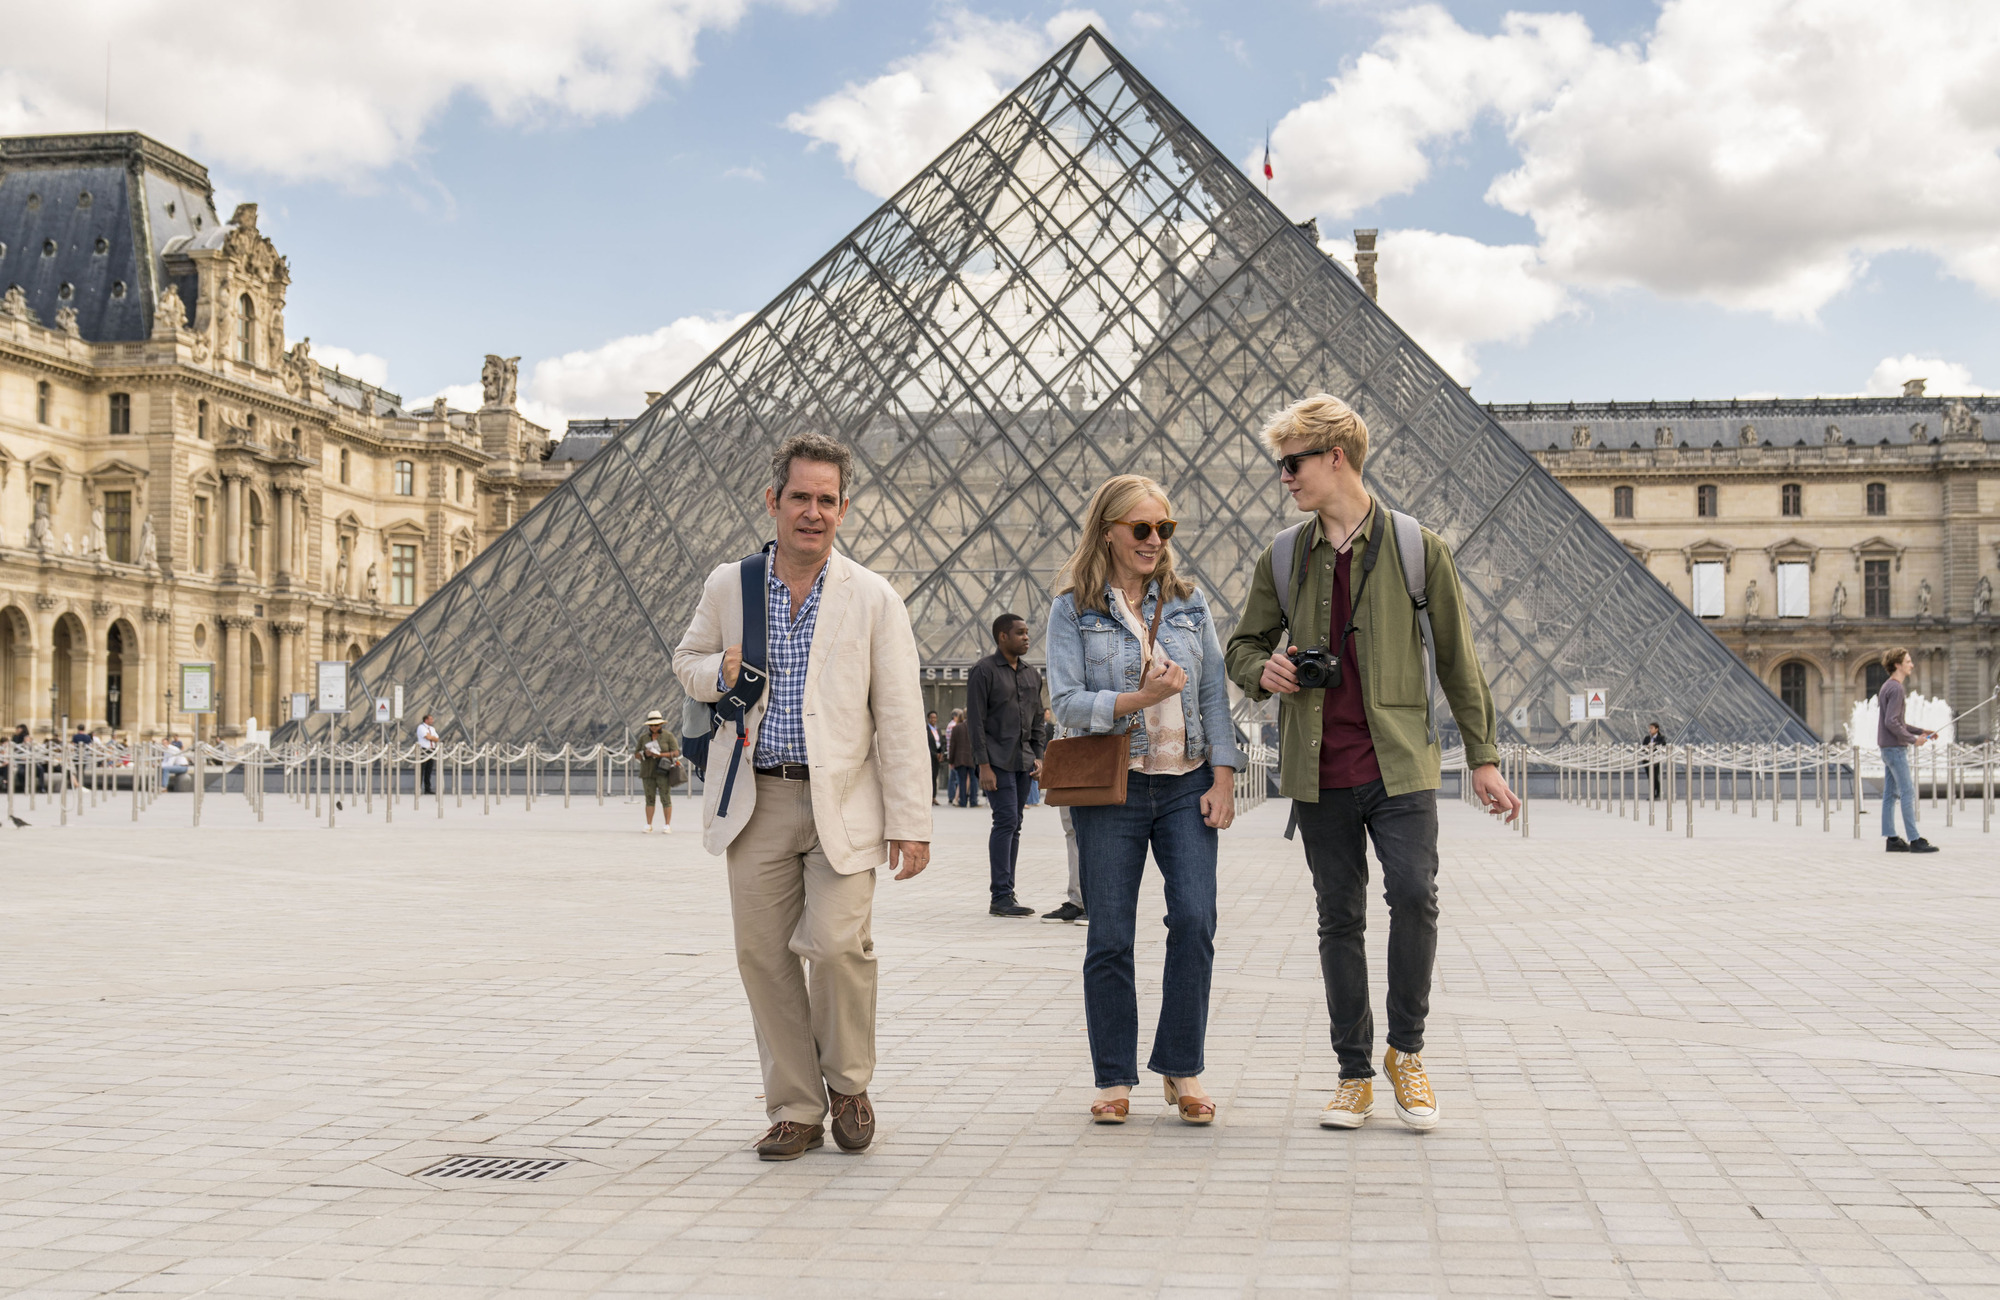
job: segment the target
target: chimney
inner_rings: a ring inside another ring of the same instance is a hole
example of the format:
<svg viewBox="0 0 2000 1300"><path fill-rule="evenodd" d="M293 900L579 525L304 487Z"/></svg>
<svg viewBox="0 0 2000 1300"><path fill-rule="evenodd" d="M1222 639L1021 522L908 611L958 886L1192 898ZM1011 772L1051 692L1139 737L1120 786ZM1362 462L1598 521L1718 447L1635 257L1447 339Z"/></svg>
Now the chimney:
<svg viewBox="0 0 2000 1300"><path fill-rule="evenodd" d="M1925 396L1925 391L1927 380L1923 378L1915 378L1904 381L1902 396L1906 398L1917 398Z"/></svg>
<svg viewBox="0 0 2000 1300"><path fill-rule="evenodd" d="M1377 255L1376 250L1377 229L1356 229L1354 233L1356 270L1359 282L1372 303L1378 299L1378 284L1376 270Z"/></svg>

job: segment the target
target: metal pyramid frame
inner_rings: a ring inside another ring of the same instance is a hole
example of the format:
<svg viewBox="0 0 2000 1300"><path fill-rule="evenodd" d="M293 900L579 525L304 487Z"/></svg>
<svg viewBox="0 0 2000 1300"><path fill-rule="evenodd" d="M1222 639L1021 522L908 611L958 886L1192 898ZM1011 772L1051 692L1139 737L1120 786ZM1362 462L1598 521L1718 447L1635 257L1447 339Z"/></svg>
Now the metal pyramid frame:
<svg viewBox="0 0 2000 1300"><path fill-rule="evenodd" d="M761 499L773 447L799 430L828 432L856 449L858 479L840 544L906 595L928 676L949 675L989 652L991 617L1012 609L1038 628L1091 489L1113 472L1144 472L1168 486L1180 520L1179 563L1209 597L1226 632L1241 609L1257 554L1292 515L1256 433L1270 412L1322 389L1347 399L1371 426L1367 481L1383 500L1420 518L1453 545L1506 739L1544 744L1568 737L1567 694L1605 687L1612 709L1586 736L1634 739L1652 719L1678 739L1797 742L1812 736L1783 704L1513 440L1093 29L1079 34L629 427L366 654L355 669L345 726L367 725L372 699L399 683L450 739L589 743L624 735L650 707L679 716L670 656L712 566L755 550L770 534Z"/></svg>

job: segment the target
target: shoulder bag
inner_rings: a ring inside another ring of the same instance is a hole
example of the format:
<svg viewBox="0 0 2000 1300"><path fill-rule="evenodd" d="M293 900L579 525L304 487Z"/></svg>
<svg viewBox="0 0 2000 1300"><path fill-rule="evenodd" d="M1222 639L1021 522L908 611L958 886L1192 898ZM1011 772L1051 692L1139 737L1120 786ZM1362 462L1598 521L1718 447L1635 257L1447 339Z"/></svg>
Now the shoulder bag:
<svg viewBox="0 0 2000 1300"><path fill-rule="evenodd" d="M1043 756L1040 783L1045 801L1052 806L1094 806L1121 805L1126 802L1130 755L1129 729L1116 733L1067 737L1050 742ZM1164 592L1156 600L1156 607L1148 631L1149 653L1156 647L1157 630L1165 601Z"/></svg>

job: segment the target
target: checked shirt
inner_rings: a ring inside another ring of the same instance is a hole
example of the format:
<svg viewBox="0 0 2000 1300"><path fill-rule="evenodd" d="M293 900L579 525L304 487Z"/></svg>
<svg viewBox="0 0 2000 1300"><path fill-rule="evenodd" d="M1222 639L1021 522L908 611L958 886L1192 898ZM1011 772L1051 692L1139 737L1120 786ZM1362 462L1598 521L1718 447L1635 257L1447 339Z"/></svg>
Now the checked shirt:
<svg viewBox="0 0 2000 1300"><path fill-rule="evenodd" d="M754 752L753 766L761 768L808 761L803 724L803 698L809 656L827 570L824 564L795 620L791 616L790 588L776 575L773 563L767 575L767 613L770 695Z"/></svg>

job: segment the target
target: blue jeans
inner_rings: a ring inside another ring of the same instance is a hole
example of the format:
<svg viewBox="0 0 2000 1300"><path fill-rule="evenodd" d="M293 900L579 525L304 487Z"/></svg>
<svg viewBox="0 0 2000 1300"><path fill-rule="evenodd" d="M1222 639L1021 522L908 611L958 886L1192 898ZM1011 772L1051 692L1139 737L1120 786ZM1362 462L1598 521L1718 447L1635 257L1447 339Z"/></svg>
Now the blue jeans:
<svg viewBox="0 0 2000 1300"><path fill-rule="evenodd" d="M1920 838L1916 820L1916 790L1911 768L1911 750L1902 746L1883 746L1880 751L1884 765L1884 778L1881 815L1882 835L1886 838L1895 836L1894 811L1899 798L1909 841Z"/></svg>
<svg viewBox="0 0 2000 1300"><path fill-rule="evenodd" d="M989 838L990 884L992 899L997 902L1013 899L1015 891L1015 869L1018 858L1023 808L1026 802L1030 780L1028 773L995 767L996 788L987 796L992 816L992 827Z"/></svg>
<svg viewBox="0 0 2000 1300"><path fill-rule="evenodd" d="M1213 768L1207 765L1177 777L1129 773L1126 804L1070 809L1078 845L1083 895L1091 919L1083 968L1086 1012L1096 1087L1137 1086L1137 1004L1134 951L1138 895L1149 846L1162 875L1167 907L1167 936L1160 1015L1148 1068L1161 1075L1187 1078L1202 1073L1217 914L1217 831L1203 823L1199 799L1214 786Z"/></svg>

